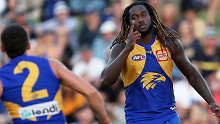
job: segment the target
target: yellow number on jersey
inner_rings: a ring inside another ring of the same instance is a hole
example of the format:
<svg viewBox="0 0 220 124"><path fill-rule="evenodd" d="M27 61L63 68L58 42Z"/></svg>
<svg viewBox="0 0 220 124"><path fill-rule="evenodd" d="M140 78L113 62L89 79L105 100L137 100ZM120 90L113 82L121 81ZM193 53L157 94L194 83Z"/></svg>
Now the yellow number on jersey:
<svg viewBox="0 0 220 124"><path fill-rule="evenodd" d="M38 91L32 92L33 87L37 80L39 75L39 69L35 63L26 61L23 61L19 62L17 66L16 66L14 70L14 74L22 73L24 68L27 68L29 70L29 74L25 81L24 80L24 84L23 84L21 92L22 92L22 98L24 102L26 102L34 100L43 98L48 97L48 93L46 89L43 89Z"/></svg>

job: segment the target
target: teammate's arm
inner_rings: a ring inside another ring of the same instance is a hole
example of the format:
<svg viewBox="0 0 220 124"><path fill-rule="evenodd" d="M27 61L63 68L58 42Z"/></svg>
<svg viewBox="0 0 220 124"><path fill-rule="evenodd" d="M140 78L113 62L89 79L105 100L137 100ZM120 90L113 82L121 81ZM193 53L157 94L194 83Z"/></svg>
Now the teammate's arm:
<svg viewBox="0 0 220 124"><path fill-rule="evenodd" d="M99 120L101 124L109 124L110 122L104 107L104 103L98 91L90 84L84 81L84 80L77 76L69 70L61 63L56 60L52 59L49 59L50 66L57 77L59 80L60 78L61 84L62 84L71 88L71 89L76 91L80 93L85 96L87 100L89 105L96 115Z"/></svg>
<svg viewBox="0 0 220 124"><path fill-rule="evenodd" d="M178 40L177 39L176 44L179 46L177 47L173 47L175 51L175 54L173 54L172 58L175 63L184 76L185 76L190 84L203 98L210 106L211 109L213 113L217 113L216 117L220 117L220 109L216 102L215 101L207 84L204 79L201 75L194 67L189 60L185 54L184 51L183 47L180 41ZM172 45L174 45L173 43Z"/></svg>

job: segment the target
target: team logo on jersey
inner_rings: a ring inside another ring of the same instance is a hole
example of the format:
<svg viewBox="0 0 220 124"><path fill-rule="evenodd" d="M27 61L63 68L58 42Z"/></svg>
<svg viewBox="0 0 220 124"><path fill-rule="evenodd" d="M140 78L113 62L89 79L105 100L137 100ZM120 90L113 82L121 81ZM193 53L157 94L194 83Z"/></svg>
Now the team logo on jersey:
<svg viewBox="0 0 220 124"><path fill-rule="evenodd" d="M166 49L163 49L163 53L162 50L157 50L156 53L158 61L167 61L168 59L168 54Z"/></svg>
<svg viewBox="0 0 220 124"><path fill-rule="evenodd" d="M151 72L147 72L142 76L143 78L141 81L142 84L143 82L143 88L146 88L148 91L150 88L155 89L153 88L157 85L156 84L161 82L165 82L166 78L162 75L158 73Z"/></svg>
<svg viewBox="0 0 220 124"><path fill-rule="evenodd" d="M132 56L132 60L135 61L141 61L145 59L145 56L140 54L136 54Z"/></svg>
<svg viewBox="0 0 220 124"><path fill-rule="evenodd" d="M38 117L42 116L51 115L57 114L61 111L59 109L58 102L56 101L53 101L49 102L33 105L25 107L19 109L18 112L21 118L21 119L25 119L34 117Z"/></svg>

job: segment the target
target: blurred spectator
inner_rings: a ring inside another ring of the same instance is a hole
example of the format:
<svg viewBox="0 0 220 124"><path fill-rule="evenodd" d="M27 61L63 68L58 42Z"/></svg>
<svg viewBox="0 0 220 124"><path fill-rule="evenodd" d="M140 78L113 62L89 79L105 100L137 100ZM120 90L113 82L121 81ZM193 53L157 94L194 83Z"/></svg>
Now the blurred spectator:
<svg viewBox="0 0 220 124"><path fill-rule="evenodd" d="M43 34L38 34L38 36L36 40L36 55L44 57L49 57L62 61L62 58L64 50L61 44L66 42L67 38L66 36L67 34L66 28L63 28L59 27L59 29L56 33L54 30L43 30L45 31L41 33Z"/></svg>
<svg viewBox="0 0 220 124"><path fill-rule="evenodd" d="M136 0L120 0L122 4L122 7L125 8L133 2Z"/></svg>
<svg viewBox="0 0 220 124"><path fill-rule="evenodd" d="M94 116L85 99L81 94L74 92L72 92L69 88L64 86L62 89L63 93L62 94L64 99L63 100L63 109L64 115L66 118L67 123L74 123L78 122L83 124L87 124L91 123L94 119L95 116Z"/></svg>
<svg viewBox="0 0 220 124"><path fill-rule="evenodd" d="M206 0L181 0L181 6L180 4L181 10L181 11L185 11L189 9L190 8L194 8L195 10L199 10L203 8Z"/></svg>
<svg viewBox="0 0 220 124"><path fill-rule="evenodd" d="M160 0L146 0L158 13L159 11L159 9L161 2ZM143 1L145 0L141 0Z"/></svg>
<svg viewBox="0 0 220 124"><path fill-rule="evenodd" d="M199 104L193 104L191 107L190 112L189 119L190 117L190 122L193 124L210 124L209 120L209 116L207 112L207 108L203 106L202 106Z"/></svg>
<svg viewBox="0 0 220 124"><path fill-rule="evenodd" d="M124 108L125 104L125 91L122 89L121 88L118 92L117 99L116 97L116 102L114 102L110 104L107 105L107 110L110 114L111 113L110 119L113 124L124 124L126 123L125 118Z"/></svg>
<svg viewBox="0 0 220 124"><path fill-rule="evenodd" d="M189 110L194 103L205 103L205 102L202 98L195 90L195 89L192 88L184 76L183 78L182 76L182 80L175 82L173 88L174 86L174 91L176 103L177 109L179 115L181 120L183 120L189 111Z"/></svg>
<svg viewBox="0 0 220 124"><path fill-rule="evenodd" d="M17 0L8 0L7 3L7 5L5 11L2 13L1 18L1 25L3 22L3 25L6 25L10 22L15 20L16 15L15 14L15 10L17 6Z"/></svg>
<svg viewBox="0 0 220 124"><path fill-rule="evenodd" d="M94 39L92 47L93 53L94 56L103 60L107 62L110 50L111 43L112 43L116 35L116 26L114 22L110 20L106 20L108 21L103 22L100 28L99 29L100 35L99 35ZM100 52L101 51L103 52Z"/></svg>
<svg viewBox="0 0 220 124"><path fill-rule="evenodd" d="M45 42L44 44L44 38L43 40L44 36L43 33L41 34L38 33L35 41L36 41L36 56L42 56L45 49L45 44L44 46ZM31 49L32 49L32 48L31 47Z"/></svg>
<svg viewBox="0 0 220 124"><path fill-rule="evenodd" d="M121 79L120 79L112 86L114 87L107 87L103 85L101 85L98 89L101 94L106 105L106 109L110 119L113 124L125 124L125 114L122 113L124 113L125 99L125 93L123 83Z"/></svg>
<svg viewBox="0 0 220 124"><path fill-rule="evenodd" d="M100 26L101 22L98 12L90 5L85 8L85 17L82 28L80 32L79 40L79 44L80 46L84 45L88 45L91 46L94 39L97 35L98 34L98 30Z"/></svg>
<svg viewBox="0 0 220 124"><path fill-rule="evenodd" d="M77 47L78 39L77 33L76 32L78 28L78 19L69 15L69 8L65 2L63 1L58 1L60 2L56 2L56 5L55 3L53 11L55 15L55 17L46 21L41 23L38 30L40 32L44 32L42 31L49 30L58 31L59 28L63 26L64 27L65 27L68 33L68 43L66 43L62 44L65 45L62 47L66 47L67 44L69 44L70 47L73 48Z"/></svg>
<svg viewBox="0 0 220 124"><path fill-rule="evenodd" d="M36 39L31 39L33 40L29 40L31 47L31 49L27 51L27 53L28 55L37 56L37 44Z"/></svg>
<svg viewBox="0 0 220 124"><path fill-rule="evenodd" d="M205 37L203 43L203 48L201 49L196 57L196 61L198 62L201 73L206 80L210 74L216 71L220 68L220 48L217 36L217 33L214 27L207 27L206 31L205 32Z"/></svg>
<svg viewBox="0 0 220 124"><path fill-rule="evenodd" d="M39 24L38 29L38 33L41 34L45 31L49 30L53 30L54 32L58 34L62 34L63 31L64 33L64 34L59 36L62 36L62 38L66 37L66 39L64 40L58 40L60 41L58 46L60 47L60 51L64 51L61 53L64 53L62 57L63 62L66 62L64 63L69 69L70 63L67 61L70 61L70 59L74 53L78 45L78 32L77 34L78 26L78 19L69 15L69 8L67 5L64 1L59 1L55 3L53 11L55 15L56 16L46 21ZM56 37L59 38L61 37Z"/></svg>
<svg viewBox="0 0 220 124"><path fill-rule="evenodd" d="M173 79L173 83L174 82L178 81L182 79L181 72L180 71L174 63L172 75Z"/></svg>
<svg viewBox="0 0 220 124"><path fill-rule="evenodd" d="M0 15L2 15L6 8L6 0L1 0L0 3Z"/></svg>
<svg viewBox="0 0 220 124"><path fill-rule="evenodd" d="M122 5L121 1L115 0L112 5L113 19L113 20L116 25L117 29L117 33L121 32L120 31L122 17L123 11L124 9Z"/></svg>
<svg viewBox="0 0 220 124"><path fill-rule="evenodd" d="M83 108L77 111L75 115L76 115L77 120L76 123L79 124L98 124L98 122L99 121L95 120L94 116L95 117L92 111L89 106L84 106Z"/></svg>
<svg viewBox="0 0 220 124"><path fill-rule="evenodd" d="M101 71L104 69L105 63L106 62L101 59L97 58L93 56L93 53L90 47L91 46L86 45L82 45L84 46L81 46L81 51L78 60L76 60L72 69L73 72L79 76L85 79L92 84L98 80L100 80ZM96 86L94 87L98 87L100 86Z"/></svg>
<svg viewBox="0 0 220 124"><path fill-rule="evenodd" d="M23 26L27 32L30 38L30 39L34 39L36 36L34 28L34 24L27 18L27 11L25 9L21 8L16 8L15 11L15 20L10 20L12 21L8 23L10 24L11 23L17 23Z"/></svg>
<svg viewBox="0 0 220 124"><path fill-rule="evenodd" d="M34 10L37 10L37 9L40 5L42 0L37 1L31 3L36 4L35 6L31 4L28 4L30 3L26 1L28 0L7 0L7 7L3 14L2 13L1 20L1 25L5 25L4 26L8 25L12 23L17 23L23 26L29 35L30 39L32 39L36 38L35 30L35 26L34 28L36 22L33 21L36 21L38 17L36 16L39 14L29 14ZM40 13L39 12L39 9L38 9L38 12L36 11L35 12Z"/></svg>
<svg viewBox="0 0 220 124"><path fill-rule="evenodd" d="M40 56L45 57L53 58L59 60L61 60L61 55L59 54L58 47L59 46L55 38L55 34L56 35L54 31L52 30L46 30L48 31L44 31L42 35L43 41L43 43L41 47L43 47L42 54L41 52Z"/></svg>
<svg viewBox="0 0 220 124"><path fill-rule="evenodd" d="M36 40L31 43L36 46L34 46L35 50L36 48L35 55L45 57L49 57L62 61L62 57L64 53L64 50L61 44L65 42L66 42L67 38L66 36L67 34L66 28L61 28L61 26L57 32L56 32L53 30L43 30L45 31L41 33L43 34L38 34ZM31 51L34 52L33 48L31 48ZM34 42L36 43L33 43Z"/></svg>
<svg viewBox="0 0 220 124"><path fill-rule="evenodd" d="M0 124L10 124L11 122L11 118L3 103L4 102L0 101Z"/></svg>
<svg viewBox="0 0 220 124"><path fill-rule="evenodd" d="M208 5L208 9L207 22L209 26L213 26L215 23L215 21L216 15L219 10L220 4L220 0L212 0L209 6Z"/></svg>
<svg viewBox="0 0 220 124"><path fill-rule="evenodd" d="M40 19L41 21L45 21L54 17L54 10L53 12L54 8L53 10L55 3L59 0L44 0L44 2L42 4L41 11L41 15Z"/></svg>
<svg viewBox="0 0 220 124"><path fill-rule="evenodd" d="M192 25L187 19L182 19L184 20L180 21L177 32L182 36L182 40L181 41L183 45L185 54L186 54L190 61L193 61L197 55L199 50L201 49L201 45L199 40L195 37L193 30Z"/></svg>
<svg viewBox="0 0 220 124"><path fill-rule="evenodd" d="M176 7L171 2L167 2L163 4L160 14L161 14L160 17L161 15L161 20L164 24L173 29L176 28L173 26L175 26L177 18L178 18L178 12Z"/></svg>
<svg viewBox="0 0 220 124"><path fill-rule="evenodd" d="M200 48L201 50L201 45L199 39L196 38L193 31L192 25L189 21L188 19L184 19L180 20L178 25L177 27L177 31L182 37L181 41L184 48L184 51L189 60L195 65L193 66L198 66L194 61L199 51ZM173 77L174 81L179 80L181 80L182 76L181 78L181 73L178 68L174 65L173 70Z"/></svg>
<svg viewBox="0 0 220 124"><path fill-rule="evenodd" d="M117 29L117 33L119 33L121 28L121 22L123 11L124 10L123 5L121 1L122 0L112 0L111 6L105 9L102 14L105 16L103 18L105 19L102 19L103 22L109 20L115 21L114 22L116 25Z"/></svg>
<svg viewBox="0 0 220 124"><path fill-rule="evenodd" d="M96 12L100 13L107 5L107 4L106 0L69 0L70 6L70 8L73 13L77 13L79 14L83 13L88 6L92 6L95 10Z"/></svg>
<svg viewBox="0 0 220 124"><path fill-rule="evenodd" d="M16 11L19 11L24 10L25 14L28 18L28 22L33 21L35 23L39 22L40 15L41 9L40 11L41 5L44 0L31 1L29 0L1 0L1 5L4 9L4 11L0 14L1 16L2 21L6 24L9 24L10 22L14 22L16 17ZM4 1L6 1L5 7L3 7L4 5Z"/></svg>
<svg viewBox="0 0 220 124"><path fill-rule="evenodd" d="M199 11L196 9L200 7L195 3L197 3L196 0L182 0L181 6L181 8L182 6L181 11L184 17L187 18L192 25L193 32L196 38L200 39L201 41L204 37L204 34L206 26L206 25L205 21L198 17L197 11Z"/></svg>
<svg viewBox="0 0 220 124"><path fill-rule="evenodd" d="M40 19L41 12L42 12L41 8L43 3L45 0L37 0L33 1L27 0L17 0L17 3L16 8L20 8L21 9L26 10L26 14L28 18L28 22L30 20L35 23L39 23Z"/></svg>

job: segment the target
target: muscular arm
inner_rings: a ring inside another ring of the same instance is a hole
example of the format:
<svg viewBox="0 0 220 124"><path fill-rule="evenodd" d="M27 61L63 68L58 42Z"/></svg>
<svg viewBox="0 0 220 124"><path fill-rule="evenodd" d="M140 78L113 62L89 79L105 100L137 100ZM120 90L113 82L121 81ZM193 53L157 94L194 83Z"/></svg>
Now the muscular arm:
<svg viewBox="0 0 220 124"><path fill-rule="evenodd" d="M209 89L207 84L204 79L201 75L194 67L191 63L186 56L184 52L183 47L180 41L179 40L175 43L177 43L178 47L175 47L175 53L172 57L172 58L179 69L182 73L187 79L190 84L204 99L208 104L215 103L215 101Z"/></svg>
<svg viewBox="0 0 220 124"><path fill-rule="evenodd" d="M106 85L107 86L111 86L117 81L122 70L124 65L125 65L127 58L130 52L131 51L125 50L127 49L122 50L123 48L122 49L119 43L115 45L112 50L110 54L110 58L106 66L102 72L101 76L101 80L102 84Z"/></svg>
<svg viewBox="0 0 220 124"><path fill-rule="evenodd" d="M177 41L176 42L178 46L179 47L174 47L175 53L172 57L173 60L179 69L182 73L187 79L190 84L203 98L209 105L212 112L218 114L215 116L220 117L220 109L216 102L215 101L207 84L204 79L201 75L194 67L191 63L186 56L184 52L183 47L180 41L179 40Z"/></svg>
<svg viewBox="0 0 220 124"><path fill-rule="evenodd" d="M80 93L85 96L88 101L88 103L90 107L96 115L99 120L101 124L107 124L109 123L109 119L107 116L107 114L104 107L104 103L99 93L94 87L77 76L69 70L61 63L53 59L49 59L49 62L53 71L57 77L61 82L63 85L67 86L73 90L74 90Z"/></svg>
<svg viewBox="0 0 220 124"><path fill-rule="evenodd" d="M133 32L135 22L133 20L132 23L128 36L127 41L127 43L125 47L123 43L121 44L117 43L113 48L110 54L110 58L106 66L102 72L101 76L101 80L102 84L106 85L107 86L111 86L118 80L120 73L122 70L126 62L127 58L129 54L134 48L135 44L141 37L140 33L137 31Z"/></svg>

